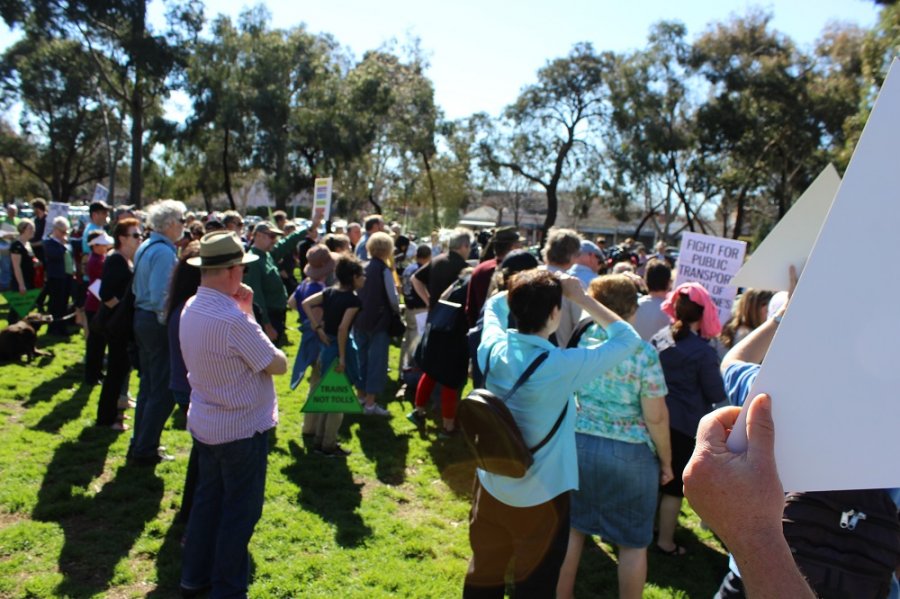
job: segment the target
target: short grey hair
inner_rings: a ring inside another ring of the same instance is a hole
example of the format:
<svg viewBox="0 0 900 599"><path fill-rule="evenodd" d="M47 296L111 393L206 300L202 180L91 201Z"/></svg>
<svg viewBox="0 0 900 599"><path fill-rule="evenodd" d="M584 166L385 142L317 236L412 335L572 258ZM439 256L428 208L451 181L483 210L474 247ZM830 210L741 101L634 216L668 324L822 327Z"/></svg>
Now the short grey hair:
<svg viewBox="0 0 900 599"><path fill-rule="evenodd" d="M64 216L57 216L53 219L52 226L55 229L68 230L70 226L68 218Z"/></svg>
<svg viewBox="0 0 900 599"><path fill-rule="evenodd" d="M471 246L473 235L472 231L466 228L459 227L453 230L448 241L448 250L458 250L465 246Z"/></svg>
<svg viewBox="0 0 900 599"><path fill-rule="evenodd" d="M545 263L552 264L565 264L573 260L580 252L582 239L577 232L571 229L559 228L553 227L548 232L545 247L543 251L543 256Z"/></svg>
<svg viewBox="0 0 900 599"><path fill-rule="evenodd" d="M175 221L180 221L183 217L187 210L185 204L182 202L171 199L163 199L153 203L147 208L149 222L151 227L154 231L161 232Z"/></svg>

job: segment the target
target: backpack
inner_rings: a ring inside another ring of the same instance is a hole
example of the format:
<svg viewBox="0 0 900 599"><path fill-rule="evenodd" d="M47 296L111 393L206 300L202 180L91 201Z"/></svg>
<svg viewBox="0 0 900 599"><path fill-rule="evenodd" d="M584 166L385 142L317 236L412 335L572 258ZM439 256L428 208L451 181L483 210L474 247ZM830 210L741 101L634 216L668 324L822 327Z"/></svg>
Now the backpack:
<svg viewBox="0 0 900 599"><path fill-rule="evenodd" d="M819 597L826 599L852 598L857 599L888 597L893 573L900 562L900 523L896 505L885 490L864 490L812 492L796 492L787 494L783 517L783 531L798 566Z"/></svg>
<svg viewBox="0 0 900 599"><path fill-rule="evenodd" d="M552 428L542 441L533 447L528 447L506 403L528 379L548 356L549 352L542 352L526 369L508 392L501 399L486 389L474 389L461 401L457 411L457 418L463 437L473 454L478 467L490 473L515 478L523 478L534 461L533 455L550 441L561 425L568 408L568 401ZM489 373L490 361L488 360L484 377L486 382Z"/></svg>

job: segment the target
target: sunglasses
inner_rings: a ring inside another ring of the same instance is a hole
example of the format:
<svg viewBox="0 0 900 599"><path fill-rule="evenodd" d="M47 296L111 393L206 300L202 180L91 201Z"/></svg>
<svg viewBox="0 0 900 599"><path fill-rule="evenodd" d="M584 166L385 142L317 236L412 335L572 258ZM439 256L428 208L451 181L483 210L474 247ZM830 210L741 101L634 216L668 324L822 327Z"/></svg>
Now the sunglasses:
<svg viewBox="0 0 900 599"><path fill-rule="evenodd" d="M141 239L142 235L141 233L135 232L133 233L127 233L122 236L127 237L129 237L135 239Z"/></svg>
<svg viewBox="0 0 900 599"><path fill-rule="evenodd" d="M240 265L235 265L230 268L240 268L242 273L246 273L248 269L248 266L243 264L238 264Z"/></svg>

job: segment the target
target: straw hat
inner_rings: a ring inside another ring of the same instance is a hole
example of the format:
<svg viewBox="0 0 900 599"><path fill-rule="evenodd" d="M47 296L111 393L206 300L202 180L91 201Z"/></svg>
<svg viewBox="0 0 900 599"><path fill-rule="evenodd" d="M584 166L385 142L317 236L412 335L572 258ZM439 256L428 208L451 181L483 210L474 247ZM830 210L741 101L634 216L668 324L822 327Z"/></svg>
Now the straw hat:
<svg viewBox="0 0 900 599"><path fill-rule="evenodd" d="M200 255L189 259L188 264L202 268L225 268L240 264L247 264L255 261L260 257L252 253L245 253L242 243L234 232L222 230L205 234L200 241Z"/></svg>

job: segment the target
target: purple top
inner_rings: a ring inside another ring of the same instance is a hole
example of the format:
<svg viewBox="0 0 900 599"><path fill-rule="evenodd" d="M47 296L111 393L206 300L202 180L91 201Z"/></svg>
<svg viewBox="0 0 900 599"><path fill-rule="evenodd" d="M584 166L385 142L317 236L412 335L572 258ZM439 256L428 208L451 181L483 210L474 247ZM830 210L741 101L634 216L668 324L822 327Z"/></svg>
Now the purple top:
<svg viewBox="0 0 900 599"><path fill-rule="evenodd" d="M276 426L278 421L278 405L272 376L264 370L274 359L278 351L252 316L241 311L234 299L220 292L201 286L194 297L189 299L181 315L179 339L191 389L191 400L188 416L188 428L194 438L205 444L216 445L247 438Z"/></svg>

